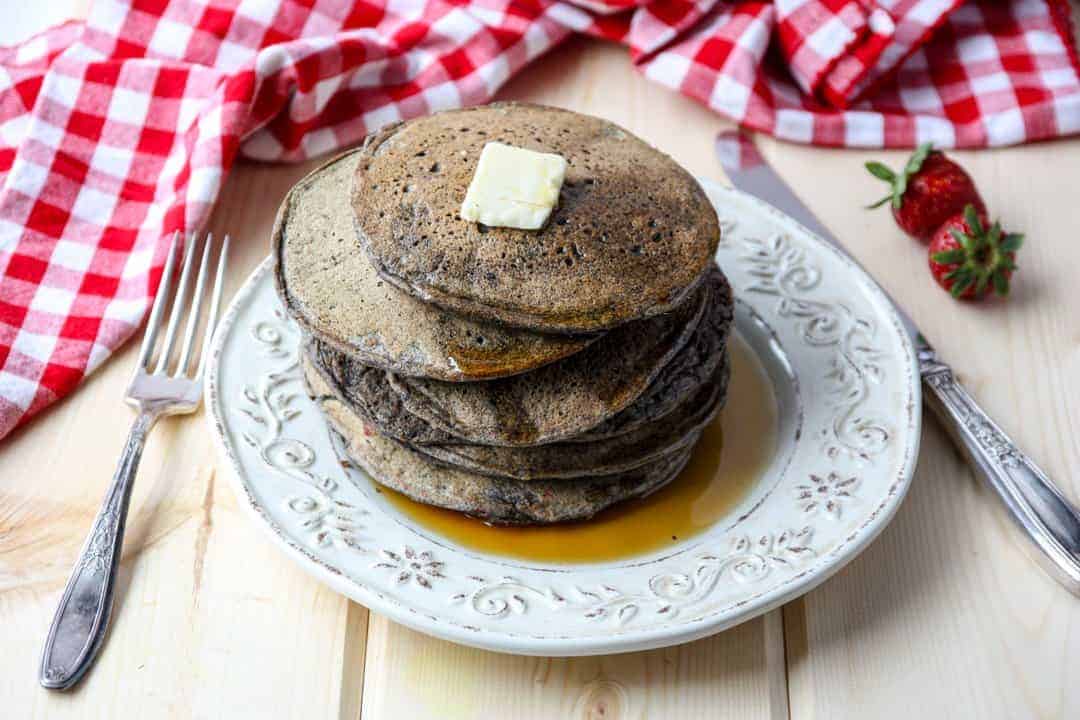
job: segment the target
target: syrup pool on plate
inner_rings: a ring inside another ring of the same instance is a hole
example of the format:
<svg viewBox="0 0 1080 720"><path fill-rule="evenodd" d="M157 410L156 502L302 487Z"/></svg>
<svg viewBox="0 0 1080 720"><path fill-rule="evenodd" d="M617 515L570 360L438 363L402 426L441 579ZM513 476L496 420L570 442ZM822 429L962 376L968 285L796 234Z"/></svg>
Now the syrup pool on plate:
<svg viewBox="0 0 1080 720"><path fill-rule="evenodd" d="M624 502L584 521L545 526L523 527L494 527L460 513L417 503L387 488L377 488L397 510L427 532L474 551L521 560L567 563L610 561L653 552L689 539L715 524L743 500L767 468L777 445L777 406L766 371L751 349L737 334L729 342L732 370L726 405L720 414L704 431L686 468L668 485L645 498Z"/></svg>

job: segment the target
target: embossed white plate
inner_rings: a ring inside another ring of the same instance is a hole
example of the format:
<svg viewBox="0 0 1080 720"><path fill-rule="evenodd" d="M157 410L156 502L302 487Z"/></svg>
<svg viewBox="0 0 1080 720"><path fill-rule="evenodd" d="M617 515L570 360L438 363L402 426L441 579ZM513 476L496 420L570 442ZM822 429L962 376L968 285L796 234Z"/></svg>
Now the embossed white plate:
<svg viewBox="0 0 1080 720"><path fill-rule="evenodd" d="M859 268L787 217L751 196L703 181L720 217L724 235L717 255L737 294L736 328L760 357L772 380L780 410L780 435L776 457L750 496L710 530L661 552L616 562L575 565L537 564L478 554L418 528L387 504L362 472L342 466L335 443L314 404L304 394L297 367L298 331L285 317L274 292L269 260L259 267L233 301L216 338L206 392L208 416L244 505L287 553L324 582L375 611L425 633L486 649L525 654L580 655L647 649L698 639L760 614L811 589L849 561L876 536L893 515L908 488L917 453L921 408L914 353L885 297Z"/></svg>

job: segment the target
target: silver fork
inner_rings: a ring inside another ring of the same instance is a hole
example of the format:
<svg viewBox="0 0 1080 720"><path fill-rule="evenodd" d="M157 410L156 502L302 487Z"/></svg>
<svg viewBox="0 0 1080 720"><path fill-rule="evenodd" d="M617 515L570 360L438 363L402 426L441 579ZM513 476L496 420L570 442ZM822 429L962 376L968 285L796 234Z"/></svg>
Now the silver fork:
<svg viewBox="0 0 1080 720"><path fill-rule="evenodd" d="M212 234L206 237L190 307L188 293L198 237L190 237L162 345L150 370L156 342L172 290L175 261L180 247L178 232L170 245L159 289L148 321L135 372L124 399L138 412L104 501L78 559L55 614L42 654L39 679L44 688L66 690L75 685L94 661L107 630L131 491L146 437L157 419L165 415L193 413L198 407L202 396L202 381L220 303L229 239L226 235L220 249L198 366L189 372L204 296L208 291L207 275L213 242ZM170 359L178 334L180 322L186 311L187 321L175 370L169 373Z"/></svg>

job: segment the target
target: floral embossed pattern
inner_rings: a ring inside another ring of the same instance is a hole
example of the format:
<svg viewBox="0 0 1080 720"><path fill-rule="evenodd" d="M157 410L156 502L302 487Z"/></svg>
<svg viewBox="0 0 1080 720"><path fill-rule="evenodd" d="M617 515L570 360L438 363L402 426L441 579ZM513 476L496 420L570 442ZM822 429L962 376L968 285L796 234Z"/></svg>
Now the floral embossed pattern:
<svg viewBox="0 0 1080 720"><path fill-rule="evenodd" d="M294 480L298 491L285 498L284 507L301 518L300 525L317 545L324 547L337 543L351 549L363 551L359 534L363 527L360 520L368 512L338 497L339 483L329 475L316 473L316 453L310 444L287 433L287 429L301 414L297 400L303 396L299 364L299 330L285 316L279 305L274 305L268 318L257 320L250 328L250 334L266 359L272 362L272 368L260 375L255 382L243 385L234 409L256 426L240 433L241 440L258 452L260 460L266 467ZM318 409L308 407L307 414L318 415Z"/></svg>
<svg viewBox="0 0 1080 720"><path fill-rule="evenodd" d="M706 184L725 231L717 256L737 293L736 328L758 353L772 353L777 395L798 418L782 436L776 459L745 502L709 531L651 555L620 562L542 566L474 553L454 545L403 518L375 492L370 479L338 458L341 446L306 395L296 363L300 334L280 310L267 263L253 276L222 322L208 379L208 407L222 451L233 469L241 503L291 556L331 586L396 621L456 641L502 651L558 655L626 651L686 641L732 625L809 589L854 555L878 533L898 505L910 480L918 431L918 387L913 353L873 286L859 271L771 208L737 192Z"/></svg>
<svg viewBox="0 0 1080 720"><path fill-rule="evenodd" d="M805 515L812 516L822 512L835 519L840 518L845 504L854 500L854 493L859 485L858 477L842 477L833 471L824 476L810 474L808 483L795 485L796 498Z"/></svg>
<svg viewBox="0 0 1080 720"><path fill-rule="evenodd" d="M744 535L731 538L728 552L724 555L703 554L698 557L691 572L670 573L653 576L646 587L636 592L626 592L608 584L591 587L574 586L560 593L551 587L535 587L513 577L503 577L493 581L477 576L468 577L477 586L470 592L459 592L451 596L451 602L467 602L477 613L496 618L512 613L521 614L530 609L530 600L540 601L550 610L574 609L590 621L610 621L619 626L625 625L644 611L671 618L705 600L724 579L751 584L766 577L773 569L796 566L815 554L810 544L812 531L809 527L796 531L784 531L775 536L764 535L754 541Z"/></svg>
<svg viewBox="0 0 1080 720"><path fill-rule="evenodd" d="M749 236L742 239L746 250L740 257L748 266L752 281L744 288L749 292L764 293L779 298L775 309L781 317L797 319L802 340L811 346L830 349L827 371L822 379L827 383L837 411L830 428L824 433L827 451L832 458L843 452L866 461L882 452L889 442L888 423L882 418L870 415L863 410L872 389L883 382L882 354L875 337L877 333L876 324L870 316L857 314L845 302L812 298L809 294L822 283L821 268L809 258L805 249L792 243L787 235L775 234L764 240Z"/></svg>
<svg viewBox="0 0 1080 720"><path fill-rule="evenodd" d="M436 559L433 550L404 545L400 551L384 548L373 551L361 543L360 532L367 529L359 519L373 514L366 502L348 501L338 496L342 485L336 480L319 472L318 450L292 433L295 419L319 412L310 403L297 400L300 384L298 330L287 321L275 302L271 317L258 319L250 328L252 337L263 346L263 355L274 361L274 367L242 387L241 398L234 409L262 430L241 432L242 440L257 451L264 466L294 481L301 491L287 496L284 507L299 517L308 541L322 548L338 544L356 552L375 556L370 568L386 571L395 587L412 584L429 591L438 579L453 587L464 582L474 586L470 592L455 588L448 597L451 604L466 603L474 612L494 619L528 612L531 600L542 600L547 611L573 611L590 621L610 621L622 627L633 620L645 609L670 618L708 598L724 579L744 584L759 581L775 569L792 567L814 556L811 527L765 534L753 540L743 534L730 536L725 554L704 553L697 556L692 570L659 574L649 578L644 588L634 590L603 583L592 588L576 586L562 593L553 586L530 584L509 576L490 582L474 574L457 577L445 571L446 563ZM334 457L338 467L351 468L337 444Z"/></svg>
<svg viewBox="0 0 1080 720"><path fill-rule="evenodd" d="M401 553L383 549L379 553L380 560L372 567L389 569L394 572L394 581L399 584L412 581L422 588L431 589L433 580L446 577L442 574L443 563L433 559L432 553L426 550L418 552L409 546L405 546Z"/></svg>

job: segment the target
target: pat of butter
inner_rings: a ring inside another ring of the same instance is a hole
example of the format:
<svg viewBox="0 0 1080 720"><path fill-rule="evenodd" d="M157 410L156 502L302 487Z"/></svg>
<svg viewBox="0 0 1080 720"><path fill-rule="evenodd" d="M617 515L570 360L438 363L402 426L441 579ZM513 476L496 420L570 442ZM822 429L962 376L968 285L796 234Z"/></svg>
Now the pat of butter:
<svg viewBox="0 0 1080 720"><path fill-rule="evenodd" d="M489 142L484 146L475 172L460 210L461 219L486 225L524 229L538 229L543 226L557 202L567 167L566 159L556 154L541 153L496 142Z"/></svg>

